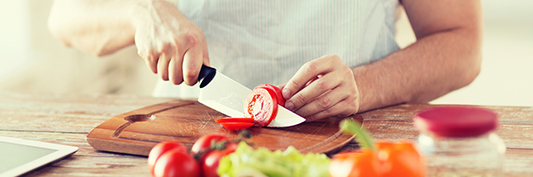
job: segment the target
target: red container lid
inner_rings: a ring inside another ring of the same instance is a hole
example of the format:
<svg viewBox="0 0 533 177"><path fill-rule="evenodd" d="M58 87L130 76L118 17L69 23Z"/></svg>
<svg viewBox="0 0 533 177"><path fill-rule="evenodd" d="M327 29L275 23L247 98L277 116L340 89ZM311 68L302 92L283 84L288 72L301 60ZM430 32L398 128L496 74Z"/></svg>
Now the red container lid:
<svg viewBox="0 0 533 177"><path fill-rule="evenodd" d="M465 107L437 107L439 108L434 108L418 113L414 118L414 126L420 131L425 132L429 132L437 136L446 137L473 137L482 135L496 129L498 123L497 119L498 115L490 110L481 108Z"/></svg>

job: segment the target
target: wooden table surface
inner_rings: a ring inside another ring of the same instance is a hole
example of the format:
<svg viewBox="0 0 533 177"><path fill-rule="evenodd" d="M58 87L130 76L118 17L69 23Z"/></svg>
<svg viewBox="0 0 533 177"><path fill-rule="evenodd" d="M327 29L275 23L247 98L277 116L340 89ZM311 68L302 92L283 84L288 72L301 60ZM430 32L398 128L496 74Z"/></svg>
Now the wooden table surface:
<svg viewBox="0 0 533 177"><path fill-rule="evenodd" d="M41 168L26 175L27 176L150 176L146 163L146 157L95 151L86 141L86 137L89 131L103 122L117 115L147 106L173 100L168 98L139 97L134 95L120 95L40 94L26 94L7 92L0 92L0 136L6 136L75 146L79 147L78 152L63 160ZM493 110L500 115L500 123L497 134L504 139L507 147L506 158L504 164L504 171L507 176L533 176L533 107L482 106ZM412 118L418 111L440 105L418 104L404 104L362 113L364 120L364 125L376 139L387 139L391 140L410 139L414 140L418 133L412 125ZM352 141L340 151L347 151L357 149L358 145Z"/></svg>

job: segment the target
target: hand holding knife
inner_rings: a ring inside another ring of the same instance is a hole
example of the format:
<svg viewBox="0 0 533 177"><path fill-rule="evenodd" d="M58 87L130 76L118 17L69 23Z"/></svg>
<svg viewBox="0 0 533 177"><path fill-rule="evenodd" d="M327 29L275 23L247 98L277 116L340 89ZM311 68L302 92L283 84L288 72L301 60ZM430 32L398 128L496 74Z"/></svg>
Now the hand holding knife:
<svg viewBox="0 0 533 177"><path fill-rule="evenodd" d="M198 101L207 106L231 117L244 117L243 109L245 100L251 92L251 90L221 73L217 73L216 69L208 66L202 65L198 78L200 85L200 93ZM305 121L305 119L298 115L279 105L278 105L278 113L275 119L266 127L287 127L299 124Z"/></svg>

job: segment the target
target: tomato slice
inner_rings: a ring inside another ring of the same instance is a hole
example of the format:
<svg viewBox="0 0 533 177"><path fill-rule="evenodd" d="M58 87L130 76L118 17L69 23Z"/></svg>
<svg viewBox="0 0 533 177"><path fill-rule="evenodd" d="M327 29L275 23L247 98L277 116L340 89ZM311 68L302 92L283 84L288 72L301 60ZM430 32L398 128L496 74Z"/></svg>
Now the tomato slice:
<svg viewBox="0 0 533 177"><path fill-rule="evenodd" d="M231 122L240 122L249 123L253 123L254 119L250 117L251 118L226 118L216 119L214 120L218 123Z"/></svg>
<svg viewBox="0 0 533 177"><path fill-rule="evenodd" d="M277 100L278 104L284 107L285 105L285 100L282 94L282 90L276 86L269 84L263 84L259 85L255 88L260 87L264 88L269 89L274 92Z"/></svg>
<svg viewBox="0 0 533 177"><path fill-rule="evenodd" d="M223 122L221 123L220 123L223 127L231 131L236 131L246 129L251 127L255 124L251 122Z"/></svg>
<svg viewBox="0 0 533 177"><path fill-rule="evenodd" d="M278 102L275 93L269 89L262 87L257 87L252 90L250 95L246 99L244 107L244 113L245 117L249 117L253 118L255 122L259 127L263 127L268 125L276 116L278 111Z"/></svg>

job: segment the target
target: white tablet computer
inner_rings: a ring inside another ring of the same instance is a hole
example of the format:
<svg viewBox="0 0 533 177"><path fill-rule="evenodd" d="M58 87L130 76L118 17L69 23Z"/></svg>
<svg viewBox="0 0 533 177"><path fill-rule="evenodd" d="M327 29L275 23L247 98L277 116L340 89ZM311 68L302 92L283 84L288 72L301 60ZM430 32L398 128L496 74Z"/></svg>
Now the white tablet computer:
<svg viewBox="0 0 533 177"><path fill-rule="evenodd" d="M32 170L67 156L72 154L79 149L76 147L50 143L13 138L0 136L0 177L9 176L17 176L28 172Z"/></svg>

